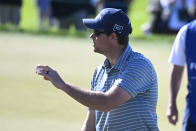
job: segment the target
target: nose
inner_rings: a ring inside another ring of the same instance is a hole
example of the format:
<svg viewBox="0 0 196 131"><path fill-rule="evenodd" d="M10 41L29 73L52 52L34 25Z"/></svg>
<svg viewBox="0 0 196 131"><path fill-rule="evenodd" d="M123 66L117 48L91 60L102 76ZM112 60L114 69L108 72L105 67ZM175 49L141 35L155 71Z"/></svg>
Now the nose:
<svg viewBox="0 0 196 131"><path fill-rule="evenodd" d="M90 36L91 40L92 39L95 37L93 32Z"/></svg>

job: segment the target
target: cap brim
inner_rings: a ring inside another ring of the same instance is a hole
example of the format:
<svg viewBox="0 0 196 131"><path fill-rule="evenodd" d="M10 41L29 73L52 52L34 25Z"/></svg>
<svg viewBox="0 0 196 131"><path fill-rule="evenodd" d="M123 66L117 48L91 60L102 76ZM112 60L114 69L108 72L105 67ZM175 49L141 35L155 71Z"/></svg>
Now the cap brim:
<svg viewBox="0 0 196 131"><path fill-rule="evenodd" d="M83 24L88 28L97 30L101 29L100 30L104 29L96 19L83 19Z"/></svg>

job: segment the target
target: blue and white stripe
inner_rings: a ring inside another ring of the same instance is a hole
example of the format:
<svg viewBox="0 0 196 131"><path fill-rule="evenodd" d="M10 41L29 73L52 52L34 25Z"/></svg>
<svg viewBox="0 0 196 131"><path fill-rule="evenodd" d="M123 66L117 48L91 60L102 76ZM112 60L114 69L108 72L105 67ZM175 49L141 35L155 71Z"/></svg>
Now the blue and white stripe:
<svg viewBox="0 0 196 131"><path fill-rule="evenodd" d="M109 68L109 63L107 59L105 61L103 65L97 67L94 74L91 84L92 85L91 90L97 91L101 91L105 92L109 90L114 84L126 90L132 97L131 99L108 112L103 112L96 110L96 131L158 131L156 109L157 100L158 94L157 76L153 66L150 61L141 54L136 52L132 51L131 47L128 45L123 53L115 65L111 68Z"/></svg>

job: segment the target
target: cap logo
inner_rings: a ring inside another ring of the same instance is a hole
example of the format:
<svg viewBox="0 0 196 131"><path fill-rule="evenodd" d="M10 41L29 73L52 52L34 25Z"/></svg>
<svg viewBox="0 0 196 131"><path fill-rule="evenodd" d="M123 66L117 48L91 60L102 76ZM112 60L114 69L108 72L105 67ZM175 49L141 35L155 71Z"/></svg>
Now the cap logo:
<svg viewBox="0 0 196 131"><path fill-rule="evenodd" d="M115 24L113 28L113 31L118 33L121 34L123 30L123 26L116 24Z"/></svg>

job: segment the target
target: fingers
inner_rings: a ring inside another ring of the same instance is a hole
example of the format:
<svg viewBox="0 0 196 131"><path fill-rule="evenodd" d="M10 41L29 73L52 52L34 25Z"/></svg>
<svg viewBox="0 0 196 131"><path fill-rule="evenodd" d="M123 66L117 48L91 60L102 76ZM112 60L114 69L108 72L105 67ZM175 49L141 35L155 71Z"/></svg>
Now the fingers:
<svg viewBox="0 0 196 131"><path fill-rule="evenodd" d="M52 68L48 67L50 66L38 65L37 64L36 69L39 69L47 71Z"/></svg>
<svg viewBox="0 0 196 131"><path fill-rule="evenodd" d="M37 65L35 69L37 74L43 76L43 77L45 80L49 80L49 75L50 71L53 71L51 70L53 69L48 66L41 65Z"/></svg>
<svg viewBox="0 0 196 131"><path fill-rule="evenodd" d="M166 116L167 115L168 120L171 124L176 125L176 124L178 121L178 112L176 108L168 108L167 112Z"/></svg>
<svg viewBox="0 0 196 131"><path fill-rule="evenodd" d="M53 69L48 66L42 65L37 65L35 69L37 72L42 71L46 71L47 74L49 71L53 71L51 70Z"/></svg>
<svg viewBox="0 0 196 131"><path fill-rule="evenodd" d="M178 121L178 111L177 107L176 102L173 103L169 102L168 105L166 114L169 122L174 125L176 125L176 124Z"/></svg>
<svg viewBox="0 0 196 131"><path fill-rule="evenodd" d="M168 119L171 124L176 125L176 124L178 121L178 115L172 115L168 116Z"/></svg>
<svg viewBox="0 0 196 131"><path fill-rule="evenodd" d="M43 77L45 80L49 80L49 78L45 76Z"/></svg>

